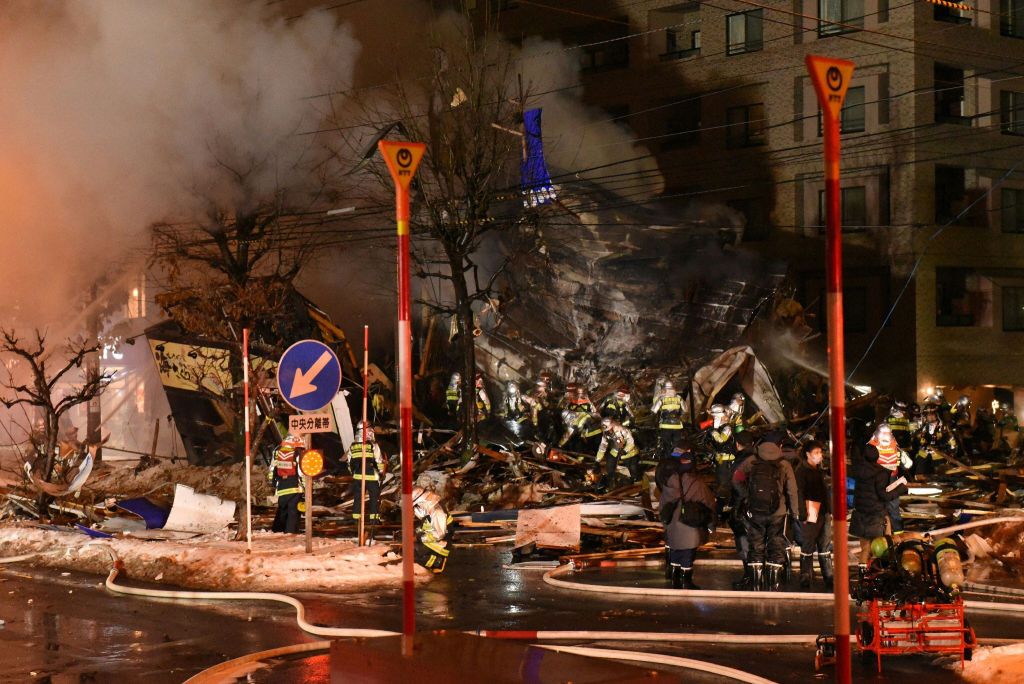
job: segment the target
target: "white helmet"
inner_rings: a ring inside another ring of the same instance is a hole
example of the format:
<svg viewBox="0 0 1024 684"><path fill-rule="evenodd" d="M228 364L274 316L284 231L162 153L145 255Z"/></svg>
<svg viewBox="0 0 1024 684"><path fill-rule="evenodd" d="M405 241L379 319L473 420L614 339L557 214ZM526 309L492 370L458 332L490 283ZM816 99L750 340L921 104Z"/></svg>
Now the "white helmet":
<svg viewBox="0 0 1024 684"><path fill-rule="evenodd" d="M355 435L356 441L361 442L363 438L364 423L361 419L355 426ZM376 440L372 426L366 425L366 442L372 442Z"/></svg>
<svg viewBox="0 0 1024 684"><path fill-rule="evenodd" d="M514 381L509 380L506 384L506 389L507 393L511 396L517 396L520 394L520 390L518 384Z"/></svg>

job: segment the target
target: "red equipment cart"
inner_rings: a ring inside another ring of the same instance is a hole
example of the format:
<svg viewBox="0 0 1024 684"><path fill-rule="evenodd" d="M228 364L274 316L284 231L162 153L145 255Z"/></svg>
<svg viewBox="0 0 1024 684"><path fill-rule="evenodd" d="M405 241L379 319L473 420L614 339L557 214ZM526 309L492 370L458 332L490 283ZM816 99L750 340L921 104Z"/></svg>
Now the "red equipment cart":
<svg viewBox="0 0 1024 684"><path fill-rule="evenodd" d="M882 601L875 599L858 606L857 619L857 641L863 656L876 655L878 672L882 670L882 656L915 653L956 654L960 656L962 669L965 660L970 660L976 639L974 631L964 617L964 607L962 599L958 597L951 603L899 603Z"/></svg>

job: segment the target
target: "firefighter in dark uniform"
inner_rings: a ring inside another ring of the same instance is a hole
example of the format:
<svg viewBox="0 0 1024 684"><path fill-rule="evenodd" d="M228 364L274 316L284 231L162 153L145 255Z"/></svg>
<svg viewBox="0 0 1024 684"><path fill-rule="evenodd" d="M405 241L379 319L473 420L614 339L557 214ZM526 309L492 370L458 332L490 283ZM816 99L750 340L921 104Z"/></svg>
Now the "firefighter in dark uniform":
<svg viewBox="0 0 1024 684"><path fill-rule="evenodd" d="M683 409L682 400L677 394L671 381L666 380L662 385L660 393L656 398L652 406L651 412L658 417L659 439L659 451L661 458L668 458L683 429Z"/></svg>
<svg viewBox="0 0 1024 684"><path fill-rule="evenodd" d="M353 499L352 519L358 521L362 516L362 493L364 480L367 502L367 523L371 525L379 523L379 501L381 486L381 480L387 472L387 460L376 441L372 427L366 426L366 442L363 441L363 424L361 420L355 427L355 440L350 446L346 456L353 479L349 489Z"/></svg>
<svg viewBox="0 0 1024 684"><path fill-rule="evenodd" d="M610 418L623 427L630 428L633 426L634 416L630 404L630 395L628 387L622 386L617 389L603 401L600 407L600 414L602 418Z"/></svg>
<svg viewBox="0 0 1024 684"><path fill-rule="evenodd" d="M417 537L414 550L414 561L434 574L439 574L445 570L450 552L449 543L452 533L453 519L444 509L437 494L415 486L412 493L414 518L416 518L416 533Z"/></svg>
<svg viewBox="0 0 1024 684"><path fill-rule="evenodd" d="M288 434L275 451L269 472L268 477L274 489L274 494L277 498L277 510L271 531L295 534L299 532L300 520L299 504L302 498L303 487L297 465L299 457L304 450L305 440L300 436Z"/></svg>
<svg viewBox="0 0 1024 684"><path fill-rule="evenodd" d="M910 428L910 423L907 406L904 402L898 400L893 403L886 420L897 443L902 450L907 450L911 448L912 436Z"/></svg>
<svg viewBox="0 0 1024 684"><path fill-rule="evenodd" d="M601 424L603 435L596 456L596 461L599 467L603 459L607 458L606 472L604 482L608 489L614 487L617 477L617 469L620 462L626 467L630 475L630 483L635 483L639 476L639 464L638 453L632 433L629 429L619 424L611 418L607 417L602 419Z"/></svg>
<svg viewBox="0 0 1024 684"><path fill-rule="evenodd" d="M734 415L724 406L720 404L713 404L709 411L712 423L707 429L710 437L713 450L716 476L716 487L715 492L720 514L731 496L733 472L737 449L735 438L736 425L732 422Z"/></svg>
<svg viewBox="0 0 1024 684"><path fill-rule="evenodd" d="M461 381L461 373L455 372L451 377L445 393L446 402L446 406L449 416L454 417L459 417L462 404Z"/></svg>

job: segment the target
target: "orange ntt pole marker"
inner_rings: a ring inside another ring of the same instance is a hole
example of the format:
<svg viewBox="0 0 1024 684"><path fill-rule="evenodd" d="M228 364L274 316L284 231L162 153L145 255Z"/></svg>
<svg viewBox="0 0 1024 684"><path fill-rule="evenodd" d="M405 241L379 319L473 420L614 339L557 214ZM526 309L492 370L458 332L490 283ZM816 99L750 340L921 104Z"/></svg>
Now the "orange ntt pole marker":
<svg viewBox="0 0 1024 684"><path fill-rule="evenodd" d="M412 385L410 303L410 271L409 228L410 210L409 187L425 151L424 143L379 141L378 148L384 158L396 188L396 201L398 252L398 326L397 331L400 426L401 482L402 489L401 506L403 574L403 635L412 636L415 632L415 605L413 560L414 550L413 534L412 469Z"/></svg>
<svg viewBox="0 0 1024 684"><path fill-rule="evenodd" d="M850 61L807 55L805 61L821 108L825 166L827 318L830 402L830 437L831 441L834 565L834 631L836 643L836 681L845 684L851 682L851 663L847 526L846 480L844 335L842 295L842 245L840 171L840 115L845 96L855 65Z"/></svg>

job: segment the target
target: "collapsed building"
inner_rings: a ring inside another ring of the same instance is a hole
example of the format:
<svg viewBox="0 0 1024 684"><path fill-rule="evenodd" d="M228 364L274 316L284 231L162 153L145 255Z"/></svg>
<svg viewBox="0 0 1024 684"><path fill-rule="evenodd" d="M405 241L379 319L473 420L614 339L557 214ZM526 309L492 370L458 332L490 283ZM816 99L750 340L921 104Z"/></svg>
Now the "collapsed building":
<svg viewBox="0 0 1024 684"><path fill-rule="evenodd" d="M557 200L568 218L546 225L542 220L533 245L514 258L506 276L499 313L482 320L483 334L477 339L478 362L485 374L495 381L532 381L541 370L596 388L606 388L615 382L648 383L654 376L689 377L711 359L740 342L753 319L769 307L786 274L786 267L734 249L735 231L698 220L681 220L678 213L655 203L636 207L591 185Z"/></svg>

